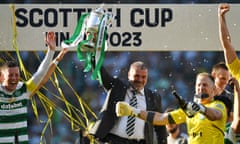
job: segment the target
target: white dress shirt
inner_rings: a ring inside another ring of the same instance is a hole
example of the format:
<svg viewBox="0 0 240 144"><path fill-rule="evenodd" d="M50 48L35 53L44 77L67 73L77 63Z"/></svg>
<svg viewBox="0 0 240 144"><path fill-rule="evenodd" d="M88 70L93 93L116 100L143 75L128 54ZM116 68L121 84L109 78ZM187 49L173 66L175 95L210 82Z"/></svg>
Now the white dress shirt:
<svg viewBox="0 0 240 144"><path fill-rule="evenodd" d="M119 117L118 121L116 122L114 126L110 132L111 133L120 137L122 137L128 139L144 139L144 131L145 121L142 120L138 118L136 118L134 132L134 134L129 137L126 132L126 129L128 117L126 116L122 117ZM146 110L146 101L144 93L144 89L140 90L142 91L137 92L136 96L137 98L137 108L142 110ZM131 98L133 94L132 95L132 90L133 89L129 88L126 93L125 99L124 101L129 103Z"/></svg>

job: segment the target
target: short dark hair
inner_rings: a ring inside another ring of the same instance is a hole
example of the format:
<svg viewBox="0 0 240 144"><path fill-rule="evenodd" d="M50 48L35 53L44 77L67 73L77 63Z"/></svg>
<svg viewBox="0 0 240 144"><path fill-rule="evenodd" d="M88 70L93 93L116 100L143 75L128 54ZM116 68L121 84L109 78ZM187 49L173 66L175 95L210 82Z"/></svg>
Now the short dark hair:
<svg viewBox="0 0 240 144"><path fill-rule="evenodd" d="M0 71L4 65L4 62L2 61L0 61Z"/></svg>
<svg viewBox="0 0 240 144"><path fill-rule="evenodd" d="M4 64L4 61L0 61L0 66L1 68Z"/></svg>
<svg viewBox="0 0 240 144"><path fill-rule="evenodd" d="M19 66L17 62L14 60L9 60L5 62L2 66L3 68L6 67L18 67Z"/></svg>
<svg viewBox="0 0 240 144"><path fill-rule="evenodd" d="M219 69L223 69L228 71L228 68L226 64L224 63L226 62L221 62L223 61L220 62L216 64L212 67L212 72L213 72Z"/></svg>

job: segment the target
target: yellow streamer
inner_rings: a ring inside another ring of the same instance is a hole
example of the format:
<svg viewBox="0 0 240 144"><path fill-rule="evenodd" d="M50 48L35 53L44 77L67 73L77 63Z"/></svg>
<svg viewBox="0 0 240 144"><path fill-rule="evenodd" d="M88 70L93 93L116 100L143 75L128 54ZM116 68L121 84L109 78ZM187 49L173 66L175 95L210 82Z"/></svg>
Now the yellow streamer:
<svg viewBox="0 0 240 144"><path fill-rule="evenodd" d="M29 79L29 78L26 71L22 61L21 57L19 53L19 49L17 43L17 34L16 21L15 10L15 6L12 4L10 4L10 7L12 11L13 19L13 23L12 21L13 25L13 43L12 45L15 50L19 61L20 69L24 74L25 78L25 79Z"/></svg>

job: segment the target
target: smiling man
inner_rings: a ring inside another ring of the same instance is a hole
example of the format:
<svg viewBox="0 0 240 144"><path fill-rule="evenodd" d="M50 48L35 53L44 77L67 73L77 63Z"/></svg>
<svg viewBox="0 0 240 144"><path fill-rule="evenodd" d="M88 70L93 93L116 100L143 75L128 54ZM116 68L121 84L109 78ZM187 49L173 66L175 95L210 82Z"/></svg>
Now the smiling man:
<svg viewBox="0 0 240 144"><path fill-rule="evenodd" d="M161 103L161 96L155 92L146 87L147 82L148 78L148 69L145 63L141 61L134 61L130 66L128 73L128 82L123 82L120 78L114 77L108 73L104 67L101 68L101 76L103 83L103 85L107 93L107 97L100 113L100 116L91 130L90 133L103 142L107 142L111 144L129 144L127 143L136 144L152 144L156 143L167 144L167 135L165 126L155 126L142 120L131 117L117 117L115 110L117 101L125 101L125 102L135 106L137 108L147 110L152 110L162 112Z"/></svg>
<svg viewBox="0 0 240 144"><path fill-rule="evenodd" d="M49 32L47 35L46 42L48 46L48 50L46 55L39 67L37 71L29 80L25 82L20 80L20 72L18 64L16 61L6 61L1 67L0 95L0 144L28 144L29 139L27 132L27 108L29 100L42 85L47 82L48 79L54 70L57 64L63 57L65 53L65 49L62 50L56 58L52 61L54 55L54 51L56 47L56 38L54 32Z"/></svg>

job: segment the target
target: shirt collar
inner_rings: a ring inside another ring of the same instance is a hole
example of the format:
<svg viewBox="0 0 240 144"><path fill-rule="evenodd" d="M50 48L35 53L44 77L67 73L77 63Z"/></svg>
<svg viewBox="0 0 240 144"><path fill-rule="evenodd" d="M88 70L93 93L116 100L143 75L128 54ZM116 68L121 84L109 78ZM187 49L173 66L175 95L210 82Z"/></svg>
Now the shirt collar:
<svg viewBox="0 0 240 144"><path fill-rule="evenodd" d="M139 91L137 91L137 95L138 94L142 96L144 96L144 88ZM131 86L130 88L130 91L134 90Z"/></svg>
<svg viewBox="0 0 240 144"><path fill-rule="evenodd" d="M140 95L144 96L144 88L139 91Z"/></svg>

